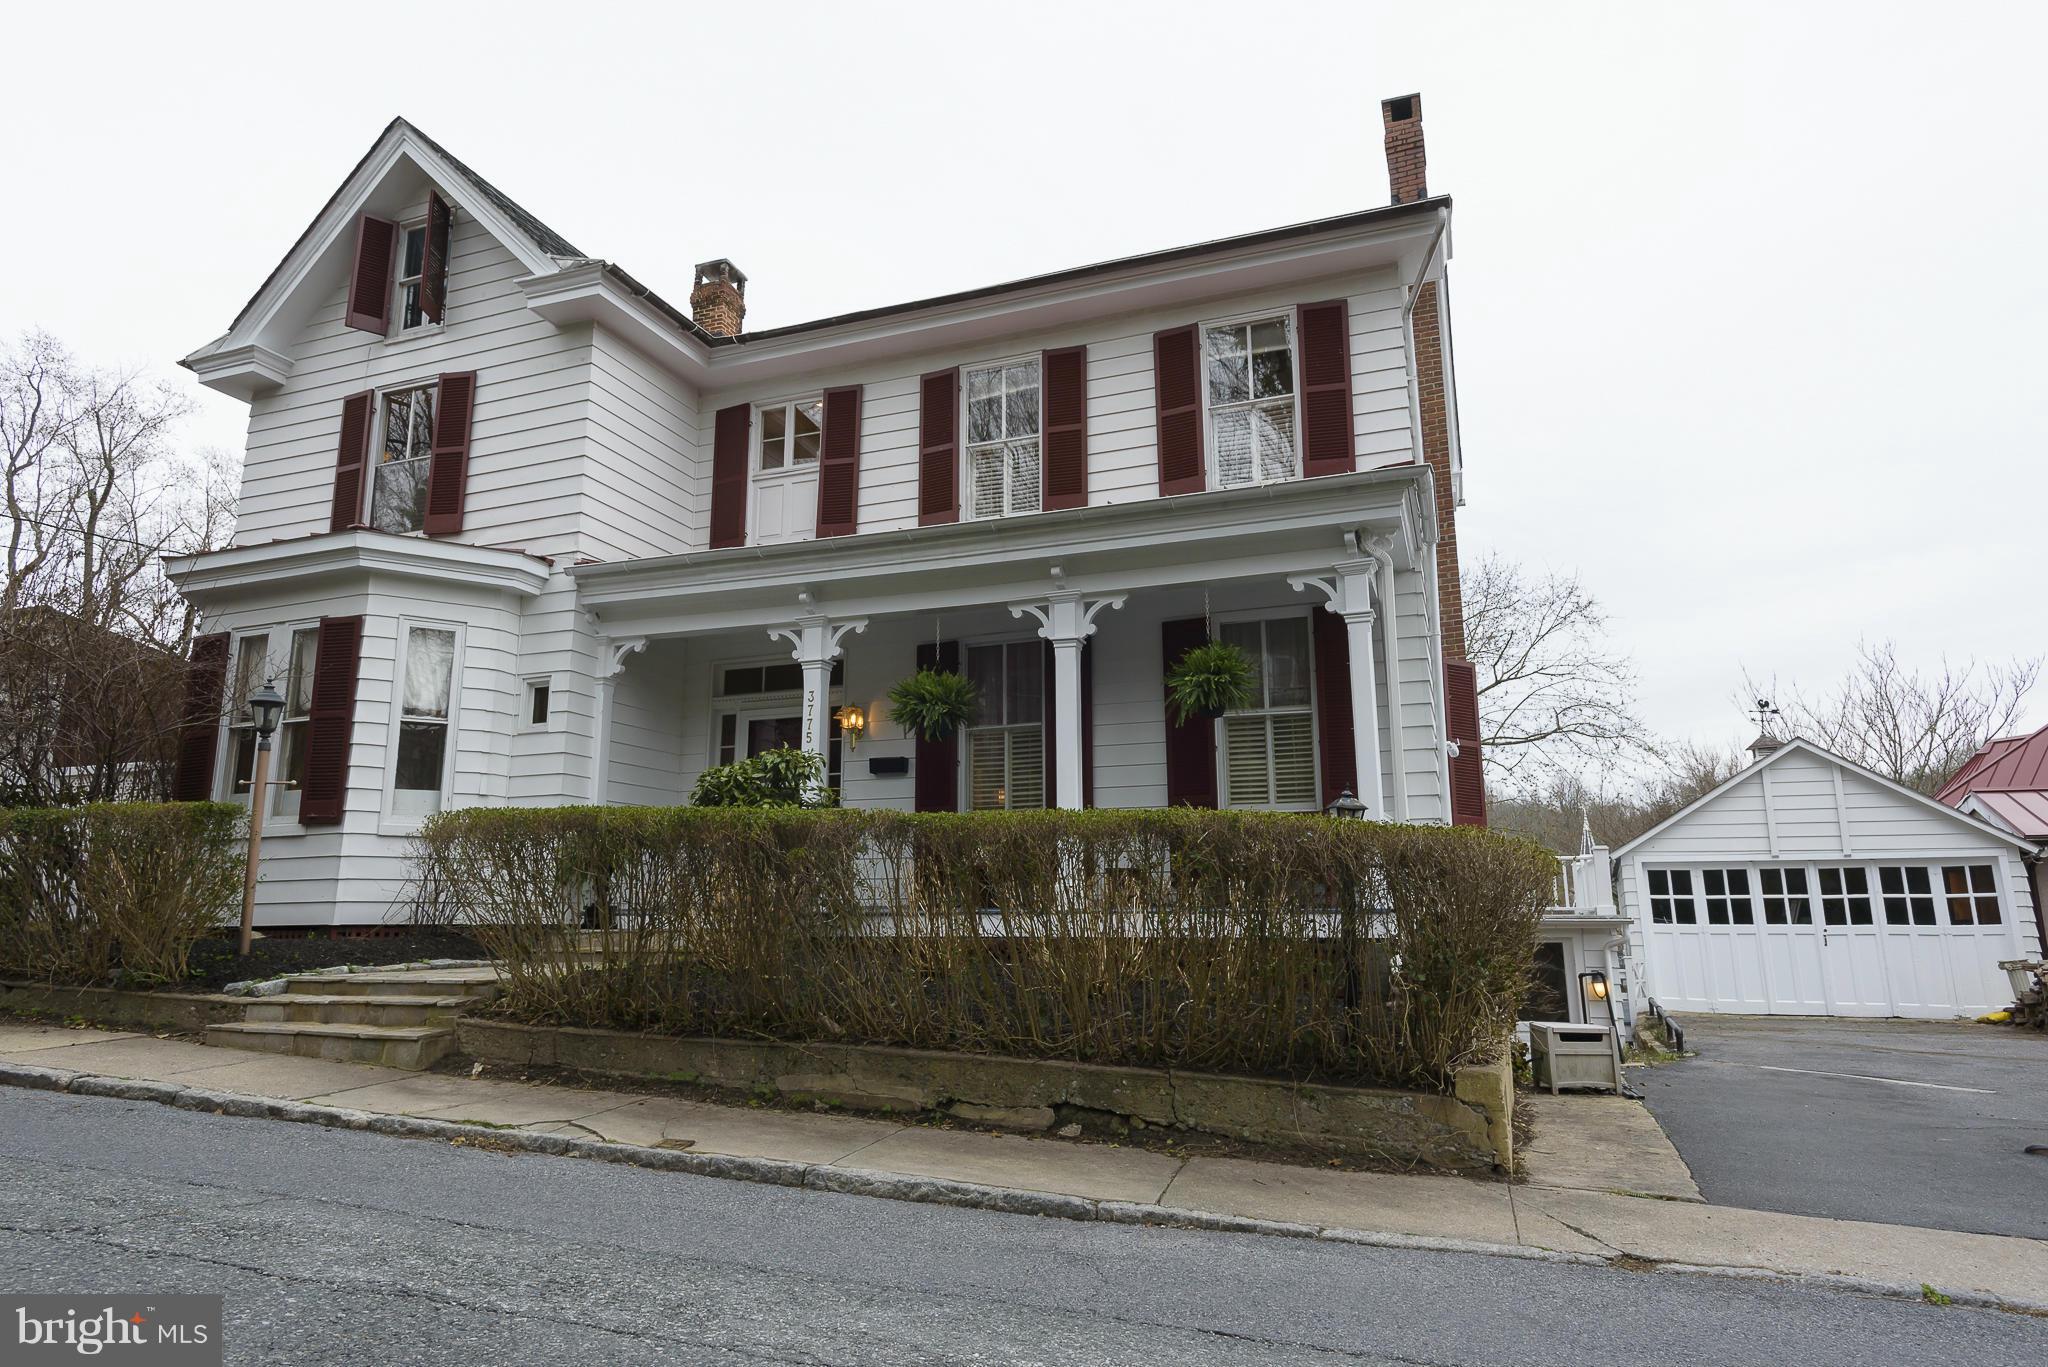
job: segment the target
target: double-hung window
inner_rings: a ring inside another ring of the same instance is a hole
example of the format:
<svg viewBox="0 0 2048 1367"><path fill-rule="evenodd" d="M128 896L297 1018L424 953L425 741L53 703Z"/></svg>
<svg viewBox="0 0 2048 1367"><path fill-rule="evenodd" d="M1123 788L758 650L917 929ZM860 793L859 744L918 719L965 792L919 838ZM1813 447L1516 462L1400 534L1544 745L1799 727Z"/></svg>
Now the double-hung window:
<svg viewBox="0 0 2048 1367"><path fill-rule="evenodd" d="M822 439L823 403L818 398L777 404L760 408L758 471L765 475L801 469L815 469L820 453Z"/></svg>
<svg viewBox="0 0 2048 1367"><path fill-rule="evenodd" d="M433 439L435 385L384 392L381 403L381 433L371 491L369 524L377 530L401 534L423 530Z"/></svg>
<svg viewBox="0 0 2048 1367"><path fill-rule="evenodd" d="M1284 316L1211 326L1204 328L1204 361L1212 457L1217 487L1226 488L1292 478L1299 470L1291 319Z"/></svg>
<svg viewBox="0 0 2048 1367"><path fill-rule="evenodd" d="M1046 806L1044 759L1044 644L1034 641L969 646L966 652L967 676L977 689L977 702L966 733L969 808L973 810L1037 809Z"/></svg>
<svg viewBox="0 0 2048 1367"><path fill-rule="evenodd" d="M1250 707L1229 713L1222 719L1226 803L1230 806L1311 810L1319 806L1312 706L1309 619L1298 615L1259 621L1225 622L1219 629L1220 640L1241 650L1253 665L1253 699Z"/></svg>
<svg viewBox="0 0 2048 1367"><path fill-rule="evenodd" d="M985 519L1041 509L1040 400L1039 362L1034 360L968 370L965 376L967 431L966 455L973 517Z"/></svg>
<svg viewBox="0 0 2048 1367"><path fill-rule="evenodd" d="M236 668L232 743L234 748L230 800L243 800L252 789L257 740L249 703L250 693L267 681L277 684L285 702L273 743L274 755L267 781L268 811L289 819L296 819L306 763L306 744L312 677L318 642L318 628L304 627L290 632L288 657L280 660L270 657L268 633L243 637L239 646Z"/></svg>
<svg viewBox="0 0 2048 1367"><path fill-rule="evenodd" d="M427 227L424 222L403 229L400 251L400 266L397 283L397 315L400 333L419 328L427 323L422 306L422 280L425 262Z"/></svg>
<svg viewBox="0 0 2048 1367"><path fill-rule="evenodd" d="M409 625L404 644L397 742L393 782L393 814L400 816L426 815L440 810L445 778L454 673L456 638L453 629Z"/></svg>

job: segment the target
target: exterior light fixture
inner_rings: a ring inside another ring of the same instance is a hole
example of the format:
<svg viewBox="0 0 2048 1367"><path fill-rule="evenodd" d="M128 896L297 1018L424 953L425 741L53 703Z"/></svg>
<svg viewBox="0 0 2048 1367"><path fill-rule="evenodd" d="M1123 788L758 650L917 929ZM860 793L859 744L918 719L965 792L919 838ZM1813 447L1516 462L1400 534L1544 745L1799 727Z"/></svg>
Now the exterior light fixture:
<svg viewBox="0 0 2048 1367"><path fill-rule="evenodd" d="M253 912L272 739L284 708L284 699L274 687L274 681L267 681L248 696L247 703L257 740L251 786L250 822L238 953L245 957L251 952L253 937Z"/></svg>
<svg viewBox="0 0 2048 1367"><path fill-rule="evenodd" d="M1347 788L1342 791L1328 806L1325 810L1329 816L1346 819L1365 820L1369 815L1368 807Z"/></svg>
<svg viewBox="0 0 2048 1367"><path fill-rule="evenodd" d="M866 719L863 711L859 706L850 704L841 707L836 714L836 718L840 725L842 736L846 740L849 750L857 749L858 742L864 735L866 727Z"/></svg>
<svg viewBox="0 0 2048 1367"><path fill-rule="evenodd" d="M1623 1078L1623 1057L1620 1039L1619 1023L1614 1004L1610 999L1610 983L1605 970L1593 969L1578 973L1581 996L1582 1014L1587 1025L1594 1024L1590 1008L1590 1001L1602 1002L1606 1007L1608 1027L1614 1053L1616 1088L1617 1095L1639 1099L1640 1095L1627 1085Z"/></svg>

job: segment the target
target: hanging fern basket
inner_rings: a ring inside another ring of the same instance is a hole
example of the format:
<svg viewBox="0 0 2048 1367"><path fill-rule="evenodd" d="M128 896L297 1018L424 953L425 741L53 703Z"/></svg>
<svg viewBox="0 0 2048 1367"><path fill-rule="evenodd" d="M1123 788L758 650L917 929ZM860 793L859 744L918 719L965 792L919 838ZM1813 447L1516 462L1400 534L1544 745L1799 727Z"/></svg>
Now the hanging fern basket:
<svg viewBox="0 0 2048 1367"><path fill-rule="evenodd" d="M1168 706L1177 724L1185 724L1191 719L1216 719L1228 711L1251 706L1254 701L1255 675L1251 661L1240 648L1217 640L1189 649L1173 667L1166 680Z"/></svg>
<svg viewBox="0 0 2048 1367"><path fill-rule="evenodd" d="M890 720L906 732L929 742L943 742L971 719L977 700L977 690L974 684L958 672L926 668L900 681L889 692Z"/></svg>

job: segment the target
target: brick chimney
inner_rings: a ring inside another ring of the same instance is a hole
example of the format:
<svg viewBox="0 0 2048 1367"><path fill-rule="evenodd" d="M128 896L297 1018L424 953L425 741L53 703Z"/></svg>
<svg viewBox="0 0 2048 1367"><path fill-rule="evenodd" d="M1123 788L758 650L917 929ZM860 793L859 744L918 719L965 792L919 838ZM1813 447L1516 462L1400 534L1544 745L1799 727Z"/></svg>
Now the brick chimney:
<svg viewBox="0 0 2048 1367"><path fill-rule="evenodd" d="M1382 100L1385 155L1390 186L1390 202L1396 205L1410 203L1427 197L1426 164L1420 95L1415 93Z"/></svg>
<svg viewBox="0 0 2048 1367"><path fill-rule="evenodd" d="M690 303L693 321L707 332L715 335L730 336L740 333L745 310L744 295L747 277L727 259L720 258L697 265Z"/></svg>

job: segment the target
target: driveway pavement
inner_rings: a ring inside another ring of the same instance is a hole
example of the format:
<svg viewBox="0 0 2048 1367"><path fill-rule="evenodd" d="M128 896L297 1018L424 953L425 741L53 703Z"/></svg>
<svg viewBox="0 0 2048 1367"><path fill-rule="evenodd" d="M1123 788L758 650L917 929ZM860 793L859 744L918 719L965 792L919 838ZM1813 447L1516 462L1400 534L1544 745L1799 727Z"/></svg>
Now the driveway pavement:
<svg viewBox="0 0 2048 1367"><path fill-rule="evenodd" d="M2048 1039L2037 1033L1962 1023L1695 1015L1681 1018L1688 1045L1699 1057L1630 1074L1690 1169L1707 1201L1720 1205L2048 1239L2048 1156L2027 1155L2027 1145L2048 1145Z"/></svg>

